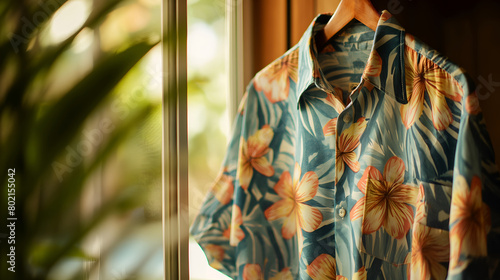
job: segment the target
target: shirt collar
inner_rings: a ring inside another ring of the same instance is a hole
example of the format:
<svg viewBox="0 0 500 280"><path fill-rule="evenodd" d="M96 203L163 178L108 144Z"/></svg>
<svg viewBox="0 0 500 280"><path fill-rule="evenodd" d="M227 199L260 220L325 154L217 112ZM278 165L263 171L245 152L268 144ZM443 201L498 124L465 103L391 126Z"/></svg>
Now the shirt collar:
<svg viewBox="0 0 500 280"><path fill-rule="evenodd" d="M404 62L405 30L389 12L384 10L380 16L374 37L372 49L363 74L363 78L369 81L376 87L402 104L406 104L407 100L405 88L405 71ZM311 84L315 84L319 87L327 91L330 86L326 80L320 67L317 59L317 51L314 38L316 33L323 28L330 17L329 15L319 15L313 21L302 37L298 44L299 52L299 76L296 84L297 102L299 101L301 96Z"/></svg>

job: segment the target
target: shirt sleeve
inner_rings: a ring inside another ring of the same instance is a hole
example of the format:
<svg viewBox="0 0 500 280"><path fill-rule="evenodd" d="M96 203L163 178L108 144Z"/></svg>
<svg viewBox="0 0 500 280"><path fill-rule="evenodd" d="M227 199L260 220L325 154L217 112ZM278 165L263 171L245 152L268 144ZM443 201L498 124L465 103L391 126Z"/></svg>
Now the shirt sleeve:
<svg viewBox="0 0 500 280"><path fill-rule="evenodd" d="M500 243L500 178L497 166L494 161L494 153L479 104L477 94L465 88L462 103L462 113L455 157L452 196L450 214L450 252L449 279L500 279L499 259Z"/></svg>
<svg viewBox="0 0 500 280"><path fill-rule="evenodd" d="M238 226L241 222L241 212L237 213L239 209L233 202L233 195L235 191L237 170L239 155L240 140L243 134L243 107L246 101L247 94L245 94L241 103L239 112L233 124L233 132L228 145L223 163L219 174L205 198L200 210L190 228L190 232L206 254L209 264L235 280L238 274L235 267L236 262L235 257L235 249L234 244L237 243L238 239L243 238L243 232Z"/></svg>

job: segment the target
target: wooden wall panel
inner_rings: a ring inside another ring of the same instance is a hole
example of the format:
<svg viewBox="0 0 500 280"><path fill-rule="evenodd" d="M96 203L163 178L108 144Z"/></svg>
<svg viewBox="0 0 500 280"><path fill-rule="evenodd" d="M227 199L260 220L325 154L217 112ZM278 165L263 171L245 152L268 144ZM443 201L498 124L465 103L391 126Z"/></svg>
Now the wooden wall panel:
<svg viewBox="0 0 500 280"><path fill-rule="evenodd" d="M333 13L341 0L274 0L270 1L260 0L253 0L251 1L244 1L246 6L251 2L251 28L245 28L251 31L252 37L251 39L253 48L252 52L253 58L251 62L254 73L261 69L285 52L290 47L294 45L298 42L309 25L316 15L320 13ZM290 27L286 25L290 21ZM288 22L288 15L290 15L290 19Z"/></svg>
<svg viewBox="0 0 500 280"><path fill-rule="evenodd" d="M500 62L500 54L499 50L500 42L500 4L490 1L481 3L474 12L473 24L475 20L474 30L475 38L472 38L472 43L476 45L475 48L476 55L474 56L477 66L469 71L477 84L477 91L480 102L496 154L496 164L500 166L500 69L498 65ZM454 41L455 47L459 48L463 43L470 44L463 41L461 37Z"/></svg>
<svg viewBox="0 0 500 280"><path fill-rule="evenodd" d="M337 7L340 2L340 0L316 0L312 2L314 2L315 10L316 14L323 13L334 13Z"/></svg>
<svg viewBox="0 0 500 280"><path fill-rule="evenodd" d="M307 0L290 0L291 18L290 22L291 24L291 40L290 38L291 45L295 45L300 39L305 31L312 21L318 14L323 13L333 13L336 9L341 0L313 0L315 1Z"/></svg>
<svg viewBox="0 0 500 280"><path fill-rule="evenodd" d="M255 72L260 70L275 59L282 55L287 49L287 0L252 0L253 6L253 35L253 64Z"/></svg>
<svg viewBox="0 0 500 280"><path fill-rule="evenodd" d="M314 5L310 4L314 1L306 0L290 0L291 8L290 14L291 16L290 22L291 26L290 25L291 30L290 35L291 35L290 42L292 46L298 43L303 34L314 18L317 14L315 8L314 10Z"/></svg>

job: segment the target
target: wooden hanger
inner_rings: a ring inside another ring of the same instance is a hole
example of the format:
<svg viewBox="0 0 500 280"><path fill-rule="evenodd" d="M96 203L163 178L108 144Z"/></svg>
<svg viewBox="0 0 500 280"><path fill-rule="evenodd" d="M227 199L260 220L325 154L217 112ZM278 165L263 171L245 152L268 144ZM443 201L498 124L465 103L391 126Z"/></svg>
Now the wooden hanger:
<svg viewBox="0 0 500 280"><path fill-rule="evenodd" d="M322 50L326 42L352 20L355 18L371 29L375 31L380 15L369 0L341 0L335 12L323 29L323 32L318 32L316 36L316 44L318 51Z"/></svg>

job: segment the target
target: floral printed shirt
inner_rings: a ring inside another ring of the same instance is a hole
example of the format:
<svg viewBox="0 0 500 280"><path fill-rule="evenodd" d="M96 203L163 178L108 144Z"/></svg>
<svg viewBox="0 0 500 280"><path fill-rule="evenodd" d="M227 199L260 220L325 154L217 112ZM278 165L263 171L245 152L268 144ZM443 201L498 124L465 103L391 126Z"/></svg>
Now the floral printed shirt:
<svg viewBox="0 0 500 280"><path fill-rule="evenodd" d="M463 70L406 32L388 12L383 11L375 32L354 20L333 37L321 51L316 50L315 35L330 18L322 14L315 19L298 44L257 74L248 87L220 175L207 197L190 231L205 251L211 265L235 279L443 279L484 279L498 277L494 256L500 249L500 181L491 146L473 84Z"/></svg>

